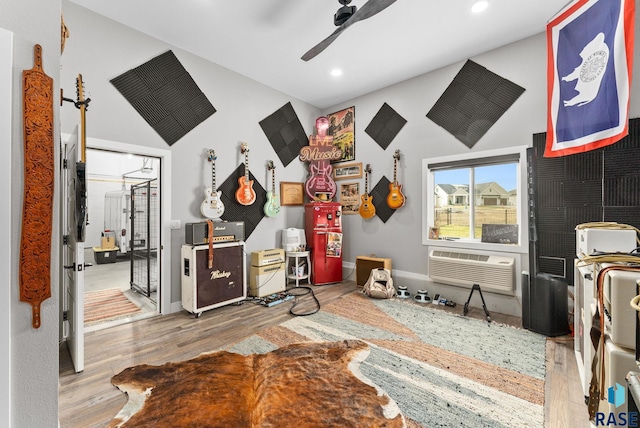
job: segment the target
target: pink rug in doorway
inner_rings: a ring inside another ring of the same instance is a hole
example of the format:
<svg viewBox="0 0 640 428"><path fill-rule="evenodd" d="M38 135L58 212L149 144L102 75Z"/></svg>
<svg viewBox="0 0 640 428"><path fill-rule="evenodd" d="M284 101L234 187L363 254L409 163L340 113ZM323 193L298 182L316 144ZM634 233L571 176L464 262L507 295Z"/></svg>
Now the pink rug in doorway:
<svg viewBox="0 0 640 428"><path fill-rule="evenodd" d="M86 292L84 295L85 325L117 319L140 313L141 309L127 298L121 289L115 288Z"/></svg>

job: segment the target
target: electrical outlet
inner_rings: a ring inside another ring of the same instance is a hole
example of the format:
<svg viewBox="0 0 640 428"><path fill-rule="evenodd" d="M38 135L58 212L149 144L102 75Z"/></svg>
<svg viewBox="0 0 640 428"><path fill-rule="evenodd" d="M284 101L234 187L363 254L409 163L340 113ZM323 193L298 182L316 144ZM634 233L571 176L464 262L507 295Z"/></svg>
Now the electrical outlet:
<svg viewBox="0 0 640 428"><path fill-rule="evenodd" d="M171 220L170 223L170 228L173 230L179 230L181 227L181 220L177 219L178 220Z"/></svg>

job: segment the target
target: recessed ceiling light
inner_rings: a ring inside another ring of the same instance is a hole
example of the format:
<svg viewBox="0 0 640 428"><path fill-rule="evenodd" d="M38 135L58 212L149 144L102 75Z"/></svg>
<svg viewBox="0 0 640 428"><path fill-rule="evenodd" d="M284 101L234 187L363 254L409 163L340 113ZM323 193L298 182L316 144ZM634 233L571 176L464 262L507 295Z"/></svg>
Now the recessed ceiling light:
<svg viewBox="0 0 640 428"><path fill-rule="evenodd" d="M342 75L342 73L343 73L341 69L339 69L335 68L337 69L332 69L330 73L331 75L336 77Z"/></svg>
<svg viewBox="0 0 640 428"><path fill-rule="evenodd" d="M487 9L489 5L489 1L487 0L478 0L473 3L471 7L471 12L474 13L480 13Z"/></svg>

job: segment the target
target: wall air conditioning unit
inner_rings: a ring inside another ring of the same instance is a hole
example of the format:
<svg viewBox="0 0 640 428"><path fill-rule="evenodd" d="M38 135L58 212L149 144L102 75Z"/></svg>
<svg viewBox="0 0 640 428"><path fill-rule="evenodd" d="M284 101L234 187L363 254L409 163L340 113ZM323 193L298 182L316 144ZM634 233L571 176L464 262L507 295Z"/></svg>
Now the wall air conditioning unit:
<svg viewBox="0 0 640 428"><path fill-rule="evenodd" d="M515 283L515 261L514 257L509 257L461 252L436 250L431 250L429 254L429 276L433 281L444 284L470 288L475 284L479 284L482 290L496 293L512 295Z"/></svg>

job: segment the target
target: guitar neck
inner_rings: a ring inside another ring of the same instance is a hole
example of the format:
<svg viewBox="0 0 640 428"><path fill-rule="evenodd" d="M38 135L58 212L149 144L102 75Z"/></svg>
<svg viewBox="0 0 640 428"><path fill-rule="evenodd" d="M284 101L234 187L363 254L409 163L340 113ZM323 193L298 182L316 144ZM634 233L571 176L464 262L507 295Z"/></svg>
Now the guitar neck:
<svg viewBox="0 0 640 428"><path fill-rule="evenodd" d="M215 161L212 160L212 193L215 193L216 191L216 182L215 165Z"/></svg>
<svg viewBox="0 0 640 428"><path fill-rule="evenodd" d="M397 184L397 159L394 158L394 184Z"/></svg>
<svg viewBox="0 0 640 428"><path fill-rule="evenodd" d="M245 151L245 183L248 183L249 181L249 168L248 159L248 155Z"/></svg>
<svg viewBox="0 0 640 428"><path fill-rule="evenodd" d="M86 112L85 107L83 104L80 108L80 142L81 146L80 150L81 150L80 156L81 158L81 162L86 163Z"/></svg>
<svg viewBox="0 0 640 428"><path fill-rule="evenodd" d="M275 172L273 168L272 170L272 192L276 193L275 192Z"/></svg>

